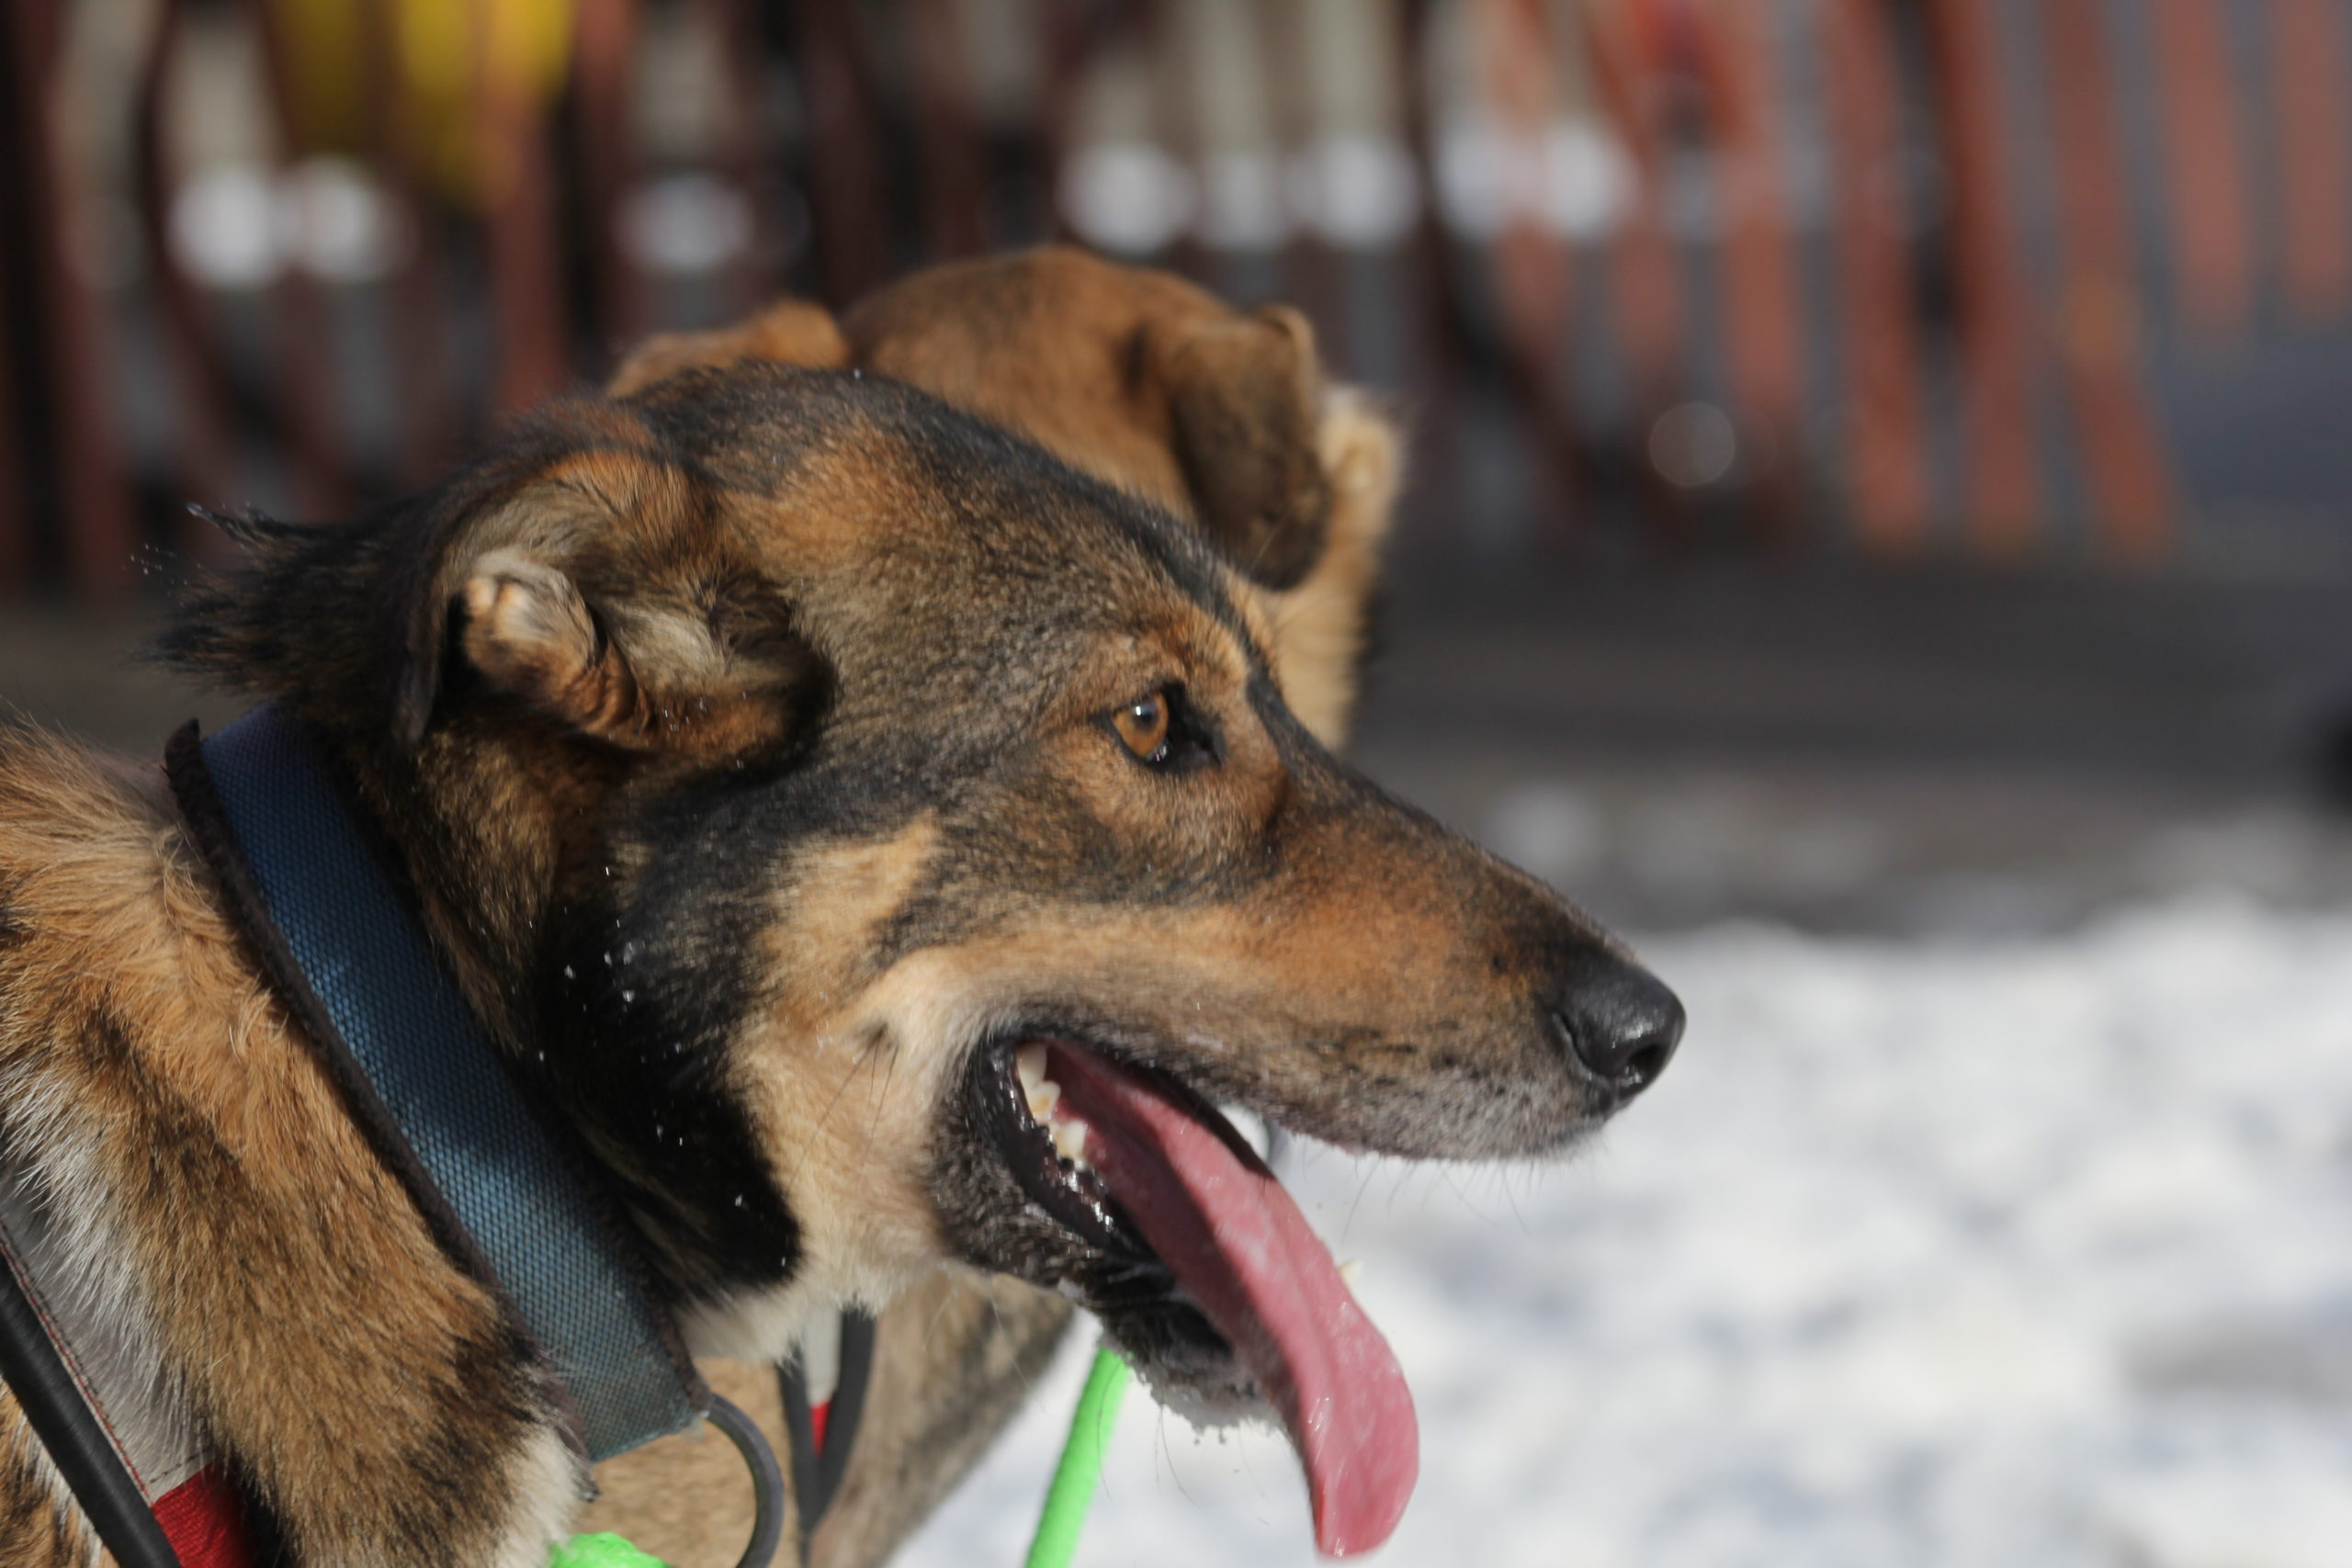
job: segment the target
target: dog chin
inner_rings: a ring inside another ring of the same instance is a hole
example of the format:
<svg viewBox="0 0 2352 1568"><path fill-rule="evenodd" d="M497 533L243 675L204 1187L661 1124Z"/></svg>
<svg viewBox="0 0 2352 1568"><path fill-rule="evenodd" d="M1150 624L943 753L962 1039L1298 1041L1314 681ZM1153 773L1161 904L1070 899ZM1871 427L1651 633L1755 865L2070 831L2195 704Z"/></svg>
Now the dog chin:
<svg viewBox="0 0 2352 1568"><path fill-rule="evenodd" d="M1143 1382L1158 1404L1202 1429L1223 1429L1247 1424L1279 1429L1280 1422L1254 1382L1228 1353L1223 1368L1214 1370L1193 1365L1171 1367L1145 1353L1130 1349L1113 1328L1110 1335L1139 1381Z"/></svg>

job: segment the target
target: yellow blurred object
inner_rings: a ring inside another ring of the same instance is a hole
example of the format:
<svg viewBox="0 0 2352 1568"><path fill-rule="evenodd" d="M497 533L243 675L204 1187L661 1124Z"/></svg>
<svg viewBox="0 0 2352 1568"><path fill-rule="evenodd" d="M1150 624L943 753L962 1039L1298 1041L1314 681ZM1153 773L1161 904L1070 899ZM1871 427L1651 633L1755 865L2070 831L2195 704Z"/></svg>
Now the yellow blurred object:
<svg viewBox="0 0 2352 1568"><path fill-rule="evenodd" d="M382 6L395 48L393 91L423 176L447 199L486 209L503 198L514 175L513 155L500 126L537 112L560 89L569 68L574 20L574 0L271 0L298 151L368 153L368 5Z"/></svg>

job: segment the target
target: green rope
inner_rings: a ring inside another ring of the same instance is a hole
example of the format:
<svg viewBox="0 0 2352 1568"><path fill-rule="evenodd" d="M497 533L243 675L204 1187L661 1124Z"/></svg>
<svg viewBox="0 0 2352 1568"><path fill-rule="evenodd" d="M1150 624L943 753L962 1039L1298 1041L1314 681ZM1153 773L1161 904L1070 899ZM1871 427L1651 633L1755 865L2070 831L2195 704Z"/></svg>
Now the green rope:
<svg viewBox="0 0 2352 1568"><path fill-rule="evenodd" d="M1107 1347L1098 1349L1071 1423L1070 1431L1056 1471L1024 1568L1069 1568L1095 1493L1119 1408L1132 1377L1127 1365ZM642 1552L616 1534L578 1535L554 1551L549 1568L665 1568L659 1560Z"/></svg>
<svg viewBox="0 0 2352 1568"><path fill-rule="evenodd" d="M554 1551L549 1568L666 1568L659 1560L641 1551L616 1533L577 1535Z"/></svg>
<svg viewBox="0 0 2352 1568"><path fill-rule="evenodd" d="M1069 1568L1097 1487L1119 1405L1132 1377L1127 1365L1107 1346L1098 1349L1073 1418L1069 1433L1046 1501L1024 1568Z"/></svg>

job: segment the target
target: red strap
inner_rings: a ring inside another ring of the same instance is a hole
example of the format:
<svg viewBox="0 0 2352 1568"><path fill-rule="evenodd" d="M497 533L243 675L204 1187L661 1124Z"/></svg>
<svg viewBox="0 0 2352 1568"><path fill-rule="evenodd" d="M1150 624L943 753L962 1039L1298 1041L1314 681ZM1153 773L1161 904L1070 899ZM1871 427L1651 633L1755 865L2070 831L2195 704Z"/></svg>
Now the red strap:
<svg viewBox="0 0 2352 1568"><path fill-rule="evenodd" d="M184 1568L253 1568L254 1557L240 1497L217 1467L207 1467L154 1503L153 1510Z"/></svg>
<svg viewBox="0 0 2352 1568"><path fill-rule="evenodd" d="M828 1400L821 1404L813 1404L808 1414L813 1442L817 1450L821 1452L825 1447L827 1427L831 1401Z"/></svg>

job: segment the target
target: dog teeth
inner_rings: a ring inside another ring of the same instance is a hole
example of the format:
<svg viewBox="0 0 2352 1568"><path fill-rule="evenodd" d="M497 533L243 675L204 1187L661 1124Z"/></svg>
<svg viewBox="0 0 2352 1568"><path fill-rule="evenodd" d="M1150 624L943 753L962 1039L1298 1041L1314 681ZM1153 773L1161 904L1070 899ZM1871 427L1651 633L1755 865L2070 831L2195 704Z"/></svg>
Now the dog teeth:
<svg viewBox="0 0 2352 1568"><path fill-rule="evenodd" d="M1337 1268L1338 1276L1343 1284L1351 1292L1357 1288L1363 1273L1363 1264L1360 1258L1351 1258L1339 1264Z"/></svg>
<svg viewBox="0 0 2352 1568"><path fill-rule="evenodd" d="M1045 1045L1033 1043L1020 1048L1016 1055L1016 1066L1028 1110L1040 1124L1049 1123L1055 1114L1061 1092L1060 1086L1046 1075L1046 1055Z"/></svg>
<svg viewBox="0 0 2352 1568"><path fill-rule="evenodd" d="M1063 1157L1080 1168L1091 1168L1085 1156L1085 1148L1088 1132L1087 1123L1074 1118L1055 1117L1048 1125L1057 1150Z"/></svg>
<svg viewBox="0 0 2352 1568"><path fill-rule="evenodd" d="M1021 1045L1015 1055L1016 1069L1029 1111L1050 1136L1059 1156L1079 1169L1091 1169L1084 1153L1088 1132L1085 1122L1059 1111L1061 1087L1046 1075L1046 1049L1041 1043Z"/></svg>

